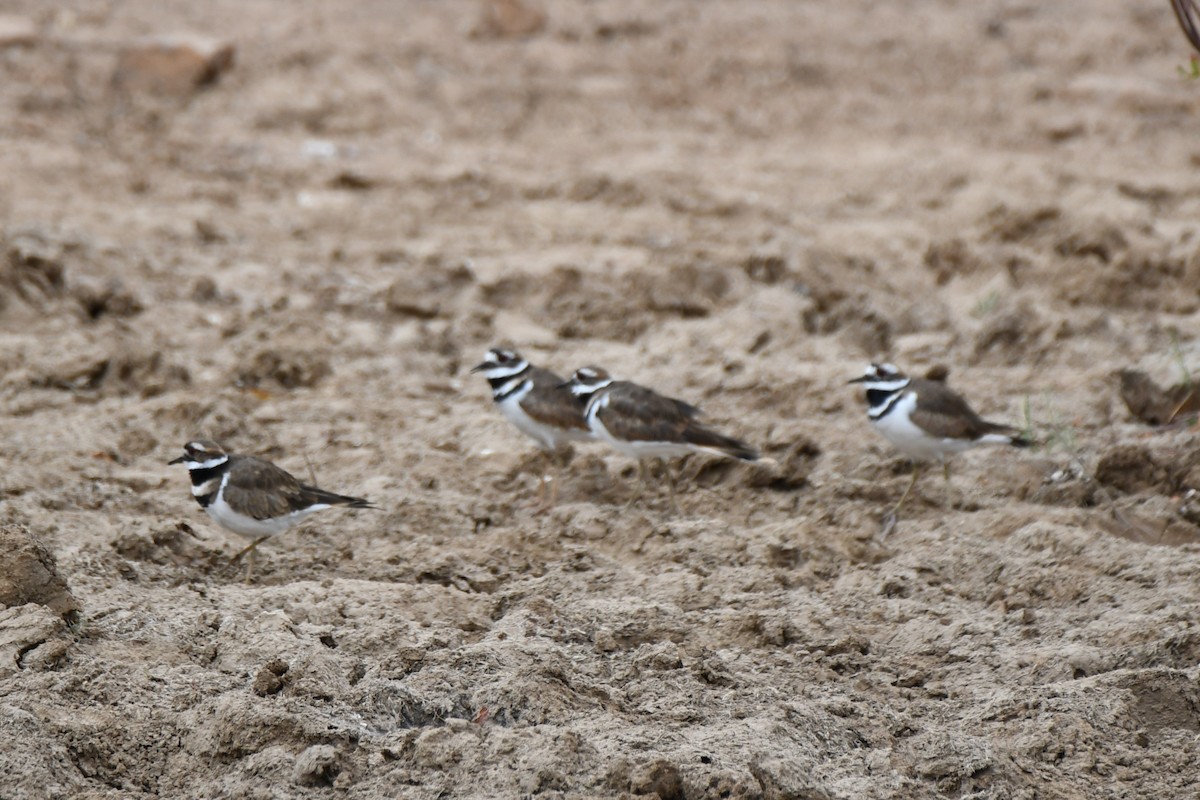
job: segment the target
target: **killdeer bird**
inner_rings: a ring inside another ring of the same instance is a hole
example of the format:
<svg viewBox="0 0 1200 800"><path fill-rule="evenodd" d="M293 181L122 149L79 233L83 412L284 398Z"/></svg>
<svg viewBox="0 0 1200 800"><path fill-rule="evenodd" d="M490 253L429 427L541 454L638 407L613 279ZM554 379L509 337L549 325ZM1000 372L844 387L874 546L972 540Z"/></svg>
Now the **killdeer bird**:
<svg viewBox="0 0 1200 800"><path fill-rule="evenodd" d="M621 453L637 460L640 478L645 482L645 460L657 458L664 459L696 453L704 453L751 462L759 461L759 452L745 443L715 431L699 423L700 409L687 403L661 395L650 389L628 381L617 381L603 368L588 366L576 371L567 385L571 392L585 401L584 416L593 434ZM668 486L673 496L673 481L668 480Z"/></svg>
<svg viewBox="0 0 1200 800"><path fill-rule="evenodd" d="M185 453L168 464L183 463L189 471L192 495L210 517L224 528L254 541L233 558L233 562L250 553L249 571L255 548L265 539L285 531L312 513L336 506L352 508L376 508L366 500L337 494L305 484L275 464L253 456L232 454L213 441L201 439L188 442L183 447Z"/></svg>
<svg viewBox="0 0 1200 800"><path fill-rule="evenodd" d="M946 371L937 367L924 378L909 378L890 363L871 363L862 377L849 381L865 385L869 417L874 427L904 455L914 462L913 476L907 488L890 514L894 518L916 482L922 463L936 460L942 464L945 477L949 479L948 456L982 445L994 444L1024 447L1031 444L1017 428L983 420L961 396L945 385Z"/></svg>
<svg viewBox="0 0 1200 800"><path fill-rule="evenodd" d="M494 402L507 419L533 440L548 454L552 454L567 443L594 438L583 415L583 403L565 386L563 378L549 370L533 366L513 349L493 348L486 353L483 361L470 371L482 373L491 386ZM543 473L539 489L539 501L544 500L546 477ZM557 493L557 481L552 490L552 502Z"/></svg>

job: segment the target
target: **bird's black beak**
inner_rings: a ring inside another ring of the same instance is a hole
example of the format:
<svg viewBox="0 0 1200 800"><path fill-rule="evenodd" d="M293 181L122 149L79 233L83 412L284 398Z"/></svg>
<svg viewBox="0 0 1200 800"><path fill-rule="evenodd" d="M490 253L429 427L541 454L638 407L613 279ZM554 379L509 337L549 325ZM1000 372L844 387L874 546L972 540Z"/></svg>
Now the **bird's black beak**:
<svg viewBox="0 0 1200 800"><path fill-rule="evenodd" d="M470 370L471 373L476 373L481 371L493 365L488 362L484 362L477 365Z"/></svg>
<svg viewBox="0 0 1200 800"><path fill-rule="evenodd" d="M167 461L168 465L173 465L185 462L189 456L185 455L179 457L168 462Z"/></svg>
<svg viewBox="0 0 1200 800"><path fill-rule="evenodd" d="M557 384L556 389L563 389L568 388L573 385L574 381L572 380L568 380L561 383Z"/></svg>
<svg viewBox="0 0 1200 800"><path fill-rule="evenodd" d="M858 378L848 381L847 384L854 384L861 383L865 382L869 377L865 375Z"/></svg>

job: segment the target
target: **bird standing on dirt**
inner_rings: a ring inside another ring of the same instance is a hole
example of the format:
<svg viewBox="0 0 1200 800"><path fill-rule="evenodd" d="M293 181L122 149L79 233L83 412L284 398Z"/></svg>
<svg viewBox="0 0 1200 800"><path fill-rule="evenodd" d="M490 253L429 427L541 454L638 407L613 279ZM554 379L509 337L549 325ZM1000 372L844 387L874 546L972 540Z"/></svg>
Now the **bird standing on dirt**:
<svg viewBox="0 0 1200 800"><path fill-rule="evenodd" d="M661 395L646 387L627 381L617 381L601 367L589 366L577 370L566 385L571 392L585 401L584 417L593 434L619 452L637 460L641 482L646 483L645 462L650 459L665 459L697 453L706 453L753 463L760 459L759 453L748 444L710 429L699 422L700 410L693 405ZM668 475L668 487L674 497L673 481Z"/></svg>
<svg viewBox="0 0 1200 800"><path fill-rule="evenodd" d="M534 366L514 350L499 347L488 350L483 361L470 371L482 373L491 386L494 402L507 419L523 433L536 441L548 458L555 462L558 451L570 442L593 439L593 435L585 419L583 402L566 387L563 378L549 370ZM543 472L539 486L539 503L544 502L547 477ZM550 504L556 499L559 481L553 481Z"/></svg>
<svg viewBox="0 0 1200 800"><path fill-rule="evenodd" d="M890 363L871 363L862 376L848 382L865 384L868 416L874 427L902 453L914 462L912 478L904 493L889 514L892 523L917 480L921 464L936 460L942 464L945 477L949 479L948 456L982 445L997 444L1025 447L1031 443L1017 428L983 420L961 396L945 385L945 369L931 370L926 378L909 378Z"/></svg>
<svg viewBox="0 0 1200 800"><path fill-rule="evenodd" d="M301 482L283 469L268 461L253 456L231 454L213 440L198 439L184 444L184 454L168 464L183 463L188 469L194 498L210 517L225 529L253 540L251 544L234 556L233 563L248 554L247 578L251 575L255 548L264 540L285 531L312 513L336 506L352 508L376 508L365 499L336 494Z"/></svg>

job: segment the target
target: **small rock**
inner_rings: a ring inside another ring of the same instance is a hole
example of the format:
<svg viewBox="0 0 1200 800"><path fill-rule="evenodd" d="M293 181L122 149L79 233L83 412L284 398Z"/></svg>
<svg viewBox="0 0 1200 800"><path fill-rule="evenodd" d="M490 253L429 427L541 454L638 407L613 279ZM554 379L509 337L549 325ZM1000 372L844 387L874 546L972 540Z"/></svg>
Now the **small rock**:
<svg viewBox="0 0 1200 800"><path fill-rule="evenodd" d="M273 659L265 664L258 673L251 689L260 696L272 695L278 693L285 685L284 675L289 671L289 665L281 659Z"/></svg>
<svg viewBox="0 0 1200 800"><path fill-rule="evenodd" d="M197 240L202 244L208 245L227 241L228 237L218 224L209 219L205 219L201 218L194 221L194 229ZM205 280L204 277L199 280Z"/></svg>
<svg viewBox="0 0 1200 800"><path fill-rule="evenodd" d="M38 37L37 26L33 20L28 18L10 15L0 15L0 48L33 46L36 42Z"/></svg>
<svg viewBox="0 0 1200 800"><path fill-rule="evenodd" d="M678 669L683 666L682 660L678 645L673 642L650 643L644 644L639 647L634 655L635 662L640 668L656 671L668 671Z"/></svg>
<svg viewBox="0 0 1200 800"><path fill-rule="evenodd" d="M615 651L619 649L619 645L612 630L607 628L599 628L593 636L593 642L595 650L600 653L607 653Z"/></svg>
<svg viewBox="0 0 1200 800"><path fill-rule="evenodd" d="M190 298L193 302L200 303L207 303L219 299L220 293L216 282L211 278L207 276L202 276L196 280L191 289Z"/></svg>
<svg viewBox="0 0 1200 800"><path fill-rule="evenodd" d="M1144 372L1125 368L1116 373L1120 386L1120 392L1122 399L1132 415L1142 421L1152 425L1160 425L1168 422L1172 414L1172 405L1164 390Z"/></svg>
<svg viewBox="0 0 1200 800"><path fill-rule="evenodd" d="M80 282L71 291L87 316L94 321L102 316L129 317L138 314L144 310L144 306L137 296L118 281L111 281L101 284L90 282Z"/></svg>
<svg viewBox="0 0 1200 800"><path fill-rule="evenodd" d="M178 565L195 564L202 559L212 555L212 551L206 551L197 544L198 538L192 528L186 522L176 522L154 530L148 535L132 532L118 537L112 544L114 551L124 559L165 565L170 564Z"/></svg>
<svg viewBox="0 0 1200 800"><path fill-rule="evenodd" d="M20 667L41 672L55 669L70 650L71 642L63 638L54 638L43 642L32 649L24 652L20 658Z"/></svg>
<svg viewBox="0 0 1200 800"><path fill-rule="evenodd" d="M547 17L545 12L527 0L483 0L479 21L473 33L481 37L519 37L530 36L540 32L545 28Z"/></svg>
<svg viewBox="0 0 1200 800"><path fill-rule="evenodd" d="M944 383L947 382L949 375L949 367L944 364L935 364L928 368L924 376L926 380Z"/></svg>
<svg viewBox="0 0 1200 800"><path fill-rule="evenodd" d="M977 360L989 355L998 356L1003 363L1018 363L1032 351L1046 327L1045 323L1031 307L1024 306L993 315L975 337L974 354Z"/></svg>
<svg viewBox="0 0 1200 800"><path fill-rule="evenodd" d="M294 348L268 348L258 352L238 369L235 380L241 385L254 387L267 380L273 380L285 389L314 386L332 372L329 359L325 356L306 349Z"/></svg>
<svg viewBox="0 0 1200 800"><path fill-rule="evenodd" d="M16 524L0 524L0 605L11 607L34 603L46 606L72 622L78 615L82 607L70 591L65 580L59 575L55 559L51 551L26 528Z"/></svg>
<svg viewBox="0 0 1200 800"><path fill-rule="evenodd" d="M296 759L293 775L293 779L296 784L304 786L321 786L328 787L332 786L341 769L336 748L330 745L313 745L304 750Z"/></svg>
<svg viewBox="0 0 1200 800"><path fill-rule="evenodd" d="M388 288L384 300L387 310L397 315L422 319L432 319L442 314L451 300L464 288L475 281L473 272L465 265L446 267L435 260L410 268Z"/></svg>
<svg viewBox="0 0 1200 800"><path fill-rule="evenodd" d="M942 286L958 275L970 274L978 271L983 265L982 259L974 252L966 242L958 238L933 242L928 246L924 255L924 265L935 274L936 285Z"/></svg>
<svg viewBox="0 0 1200 800"><path fill-rule="evenodd" d="M146 428L136 427L128 427L118 439L117 448L122 455L135 457L145 455L157 449L160 443Z"/></svg>
<svg viewBox="0 0 1200 800"><path fill-rule="evenodd" d="M737 686L738 682L726 661L717 653L705 651L692 666L692 671L696 678L709 685L732 687Z"/></svg>
<svg viewBox="0 0 1200 800"><path fill-rule="evenodd" d="M1049 141L1057 143L1066 141L1086 134L1087 127L1084 121L1073 117L1064 117L1066 116L1047 120L1041 127L1042 132Z"/></svg>
<svg viewBox="0 0 1200 800"><path fill-rule="evenodd" d="M194 35L179 35L144 39L127 45L120 51L113 77L114 86L127 91L173 96L186 96L196 90L215 83L221 75L233 66L235 49L231 43Z"/></svg>
<svg viewBox="0 0 1200 800"><path fill-rule="evenodd" d="M1185 494L1180 504L1179 511L1180 516L1185 520L1195 525L1200 526L1200 492L1195 489L1190 489Z"/></svg>
<svg viewBox="0 0 1200 800"><path fill-rule="evenodd" d="M1149 425L1161 425L1169 423L1180 417L1200 412L1200 392L1188 383L1180 384L1164 389L1156 384L1146 373L1125 368L1117 373L1122 399L1133 416Z"/></svg>
<svg viewBox="0 0 1200 800"><path fill-rule="evenodd" d="M765 457L750 470L747 484L757 488L769 488L781 491L788 491L802 488L806 483L821 453L820 447L810 439L802 435L784 449L777 447L767 447L770 457Z"/></svg>
<svg viewBox="0 0 1200 800"><path fill-rule="evenodd" d="M0 235L0 246L4 247L0 261L0 309L6 305L9 296L19 299L26 305L36 309L42 308L46 302L61 296L66 288L64 258L65 243L35 232Z"/></svg>
<svg viewBox="0 0 1200 800"><path fill-rule="evenodd" d="M1111 448L1101 456L1096 468L1095 479L1102 484L1114 487L1126 493L1165 488L1168 478L1166 469L1158 463L1146 447L1136 444L1123 444Z"/></svg>
<svg viewBox="0 0 1200 800"><path fill-rule="evenodd" d="M680 800L684 799L683 783L678 767L664 759L658 759L631 770L629 790L636 795L656 795L662 800Z"/></svg>
<svg viewBox="0 0 1200 800"><path fill-rule="evenodd" d="M1069 668L1074 679L1078 679L1107 672L1113 668L1113 660L1111 656L1096 649L1080 645L1066 648L1060 654Z"/></svg>
<svg viewBox="0 0 1200 800"><path fill-rule="evenodd" d="M294 665L288 673L289 693L300 698L311 698L323 702L329 702L350 692L350 687L344 665L331 654L318 651L310 654Z"/></svg>
<svg viewBox="0 0 1200 800"><path fill-rule="evenodd" d="M782 256L773 254L761 254L755 253L747 257L743 263L743 269L748 277L752 280L770 285L774 285L780 282L789 272L788 263Z"/></svg>
<svg viewBox="0 0 1200 800"><path fill-rule="evenodd" d="M357 171L344 170L340 172L331 179L328 184L331 188L349 191L364 191L375 187L381 182L376 178Z"/></svg>
<svg viewBox="0 0 1200 800"><path fill-rule="evenodd" d="M44 668L47 662L54 663L63 656L67 650L58 645L68 643L62 636L65 626L63 619L47 607L33 603L0 610L0 680L27 667Z"/></svg>

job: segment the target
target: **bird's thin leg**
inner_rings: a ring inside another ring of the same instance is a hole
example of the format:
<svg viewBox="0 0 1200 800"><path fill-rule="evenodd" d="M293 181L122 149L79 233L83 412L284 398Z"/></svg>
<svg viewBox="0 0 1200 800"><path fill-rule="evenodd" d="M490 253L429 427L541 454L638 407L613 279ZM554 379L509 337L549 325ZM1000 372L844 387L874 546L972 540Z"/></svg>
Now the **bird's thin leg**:
<svg viewBox="0 0 1200 800"><path fill-rule="evenodd" d="M921 468L919 464L914 464L912 477L906 489L899 500L890 512L891 516L897 516L901 508L917 482Z"/></svg>
<svg viewBox="0 0 1200 800"><path fill-rule="evenodd" d="M253 553L258 546L270 536L262 536L255 540L248 546L230 558L230 564L235 564L245 556L249 555L253 556Z"/></svg>
<svg viewBox="0 0 1200 800"><path fill-rule="evenodd" d="M244 582L250 583L253 576L256 557L256 547L268 538L268 536L262 536L255 540L248 546L233 556L229 561L230 565L235 564L244 557L247 557L246 568L244 576Z"/></svg>
<svg viewBox="0 0 1200 800"><path fill-rule="evenodd" d="M310 485L317 486L317 480L315 474L315 470L311 461L308 456L307 451L303 453L309 474L310 481Z"/></svg>
<svg viewBox="0 0 1200 800"><path fill-rule="evenodd" d="M904 492L894 507L884 516L879 537L881 541L887 537L896 527L898 519L898 514L902 506L915 485L919 476L920 470L920 465L914 462L912 477Z"/></svg>
<svg viewBox="0 0 1200 800"><path fill-rule="evenodd" d="M632 507L642 496L648 482L646 466L644 459L638 458L638 477L637 488L625 507Z"/></svg>
<svg viewBox="0 0 1200 800"><path fill-rule="evenodd" d="M539 494L539 513L546 513L557 504L563 471L563 466L556 453L549 455L549 462L546 467L547 471L543 473L541 483L541 490ZM545 487L548 483L550 487L548 500L546 496Z"/></svg>
<svg viewBox="0 0 1200 800"><path fill-rule="evenodd" d="M553 473L550 477L551 482L550 497L548 506L553 507L557 505L559 494L561 479L563 472L562 467L556 464Z"/></svg>
<svg viewBox="0 0 1200 800"><path fill-rule="evenodd" d="M964 495L960 492L955 492L951 487L949 494L954 497L948 501L949 507L956 508L961 508L964 503ZM948 459L943 459L942 464L944 477L948 487L950 484L950 467Z"/></svg>
<svg viewBox="0 0 1200 800"><path fill-rule="evenodd" d="M676 475L669 461L664 460L663 462L666 475L666 481L668 488L668 492L670 507L673 514L678 515L679 511L676 499Z"/></svg>
<svg viewBox="0 0 1200 800"><path fill-rule="evenodd" d="M546 505L545 501L546 489L546 476L544 472L539 469L538 489L535 504L539 508L544 508Z"/></svg>

